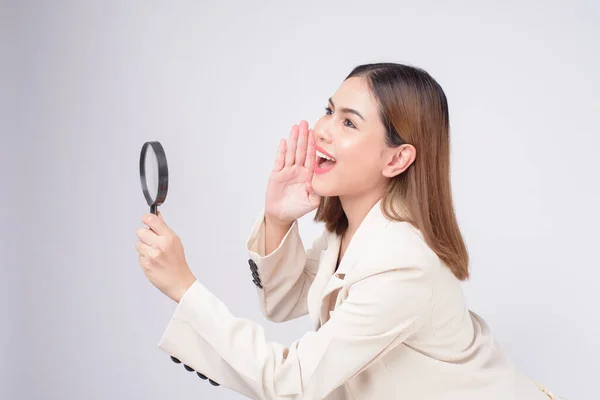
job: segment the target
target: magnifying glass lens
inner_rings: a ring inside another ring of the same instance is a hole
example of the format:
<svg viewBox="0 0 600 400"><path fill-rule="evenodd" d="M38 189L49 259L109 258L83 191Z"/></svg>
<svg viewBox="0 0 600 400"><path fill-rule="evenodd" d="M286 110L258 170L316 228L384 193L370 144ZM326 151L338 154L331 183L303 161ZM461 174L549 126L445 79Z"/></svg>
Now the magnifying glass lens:
<svg viewBox="0 0 600 400"><path fill-rule="evenodd" d="M166 157L163 146L157 141L145 142L141 151L139 160L140 176L140 181L142 186L142 190L147 203L150 207L150 212L158 215L157 207L163 204L166 198L168 189L168 169Z"/></svg>
<svg viewBox="0 0 600 400"><path fill-rule="evenodd" d="M152 199L153 202L156 201L158 193L159 179L158 160L154 151L150 145L147 149L145 159L145 174L148 193Z"/></svg>

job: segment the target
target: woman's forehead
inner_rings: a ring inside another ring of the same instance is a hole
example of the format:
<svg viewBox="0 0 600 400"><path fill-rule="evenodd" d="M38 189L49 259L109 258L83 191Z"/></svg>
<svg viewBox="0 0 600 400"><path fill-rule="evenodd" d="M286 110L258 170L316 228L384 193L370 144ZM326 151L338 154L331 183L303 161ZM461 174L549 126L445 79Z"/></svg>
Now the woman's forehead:
<svg viewBox="0 0 600 400"><path fill-rule="evenodd" d="M377 104L375 99L373 96L365 79L356 77L352 77L343 82L331 98L336 109L349 108L356 110L368 121L371 115L371 118L377 114Z"/></svg>

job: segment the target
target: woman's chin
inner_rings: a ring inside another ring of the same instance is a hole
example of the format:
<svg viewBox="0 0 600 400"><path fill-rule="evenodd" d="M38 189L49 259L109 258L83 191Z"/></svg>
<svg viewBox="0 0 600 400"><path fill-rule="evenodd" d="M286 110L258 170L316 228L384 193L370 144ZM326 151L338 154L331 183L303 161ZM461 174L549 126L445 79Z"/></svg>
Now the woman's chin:
<svg viewBox="0 0 600 400"><path fill-rule="evenodd" d="M332 185L320 177L315 175L312 181L312 186L317 195L324 197L329 197L338 196Z"/></svg>

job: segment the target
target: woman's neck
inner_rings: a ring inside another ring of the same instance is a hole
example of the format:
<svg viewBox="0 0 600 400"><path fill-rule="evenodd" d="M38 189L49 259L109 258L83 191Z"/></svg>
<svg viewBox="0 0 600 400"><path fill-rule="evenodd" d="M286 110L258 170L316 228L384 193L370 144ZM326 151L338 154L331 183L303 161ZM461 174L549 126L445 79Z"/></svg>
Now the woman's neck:
<svg viewBox="0 0 600 400"><path fill-rule="evenodd" d="M343 238L348 242L354 234L364 219L375 204L383 197L384 193L380 191L371 191L360 196L350 197L340 196L340 201L343 209L348 221L348 228Z"/></svg>

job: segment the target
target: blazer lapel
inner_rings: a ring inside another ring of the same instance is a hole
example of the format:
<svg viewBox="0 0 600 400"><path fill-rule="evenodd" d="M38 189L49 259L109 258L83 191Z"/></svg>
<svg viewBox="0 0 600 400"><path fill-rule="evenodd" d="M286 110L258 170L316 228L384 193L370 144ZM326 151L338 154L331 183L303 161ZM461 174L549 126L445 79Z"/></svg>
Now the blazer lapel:
<svg viewBox="0 0 600 400"><path fill-rule="evenodd" d="M346 276L350 272L360 259L360 255L364 253L370 240L390 222L383 214L381 210L381 204L382 200L379 200L371 209L351 239L345 253L337 270L334 272L338 259L341 243L341 239L337 234L329 233L327 236L328 245L326 254L326 258L320 268L323 268L324 278L329 277L321 296L320 309L320 324L321 326L329 319L332 297L336 295L336 302L333 307L337 307L338 303L337 295L340 289L343 287Z"/></svg>
<svg viewBox="0 0 600 400"><path fill-rule="evenodd" d="M321 255L318 271L311 288L311 293L314 289L314 296L309 296L309 313L312 318L315 331L322 325L322 306L325 292L331 293L334 288L330 287L330 284L337 260L341 243L340 239L335 233L326 232L327 246L323 251Z"/></svg>

